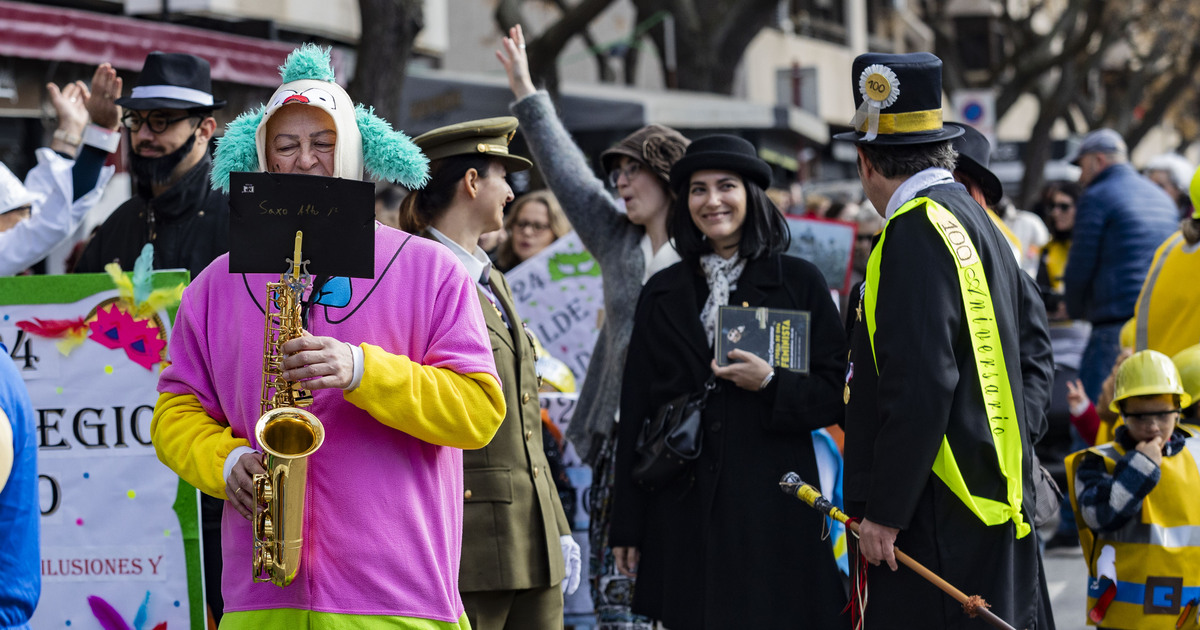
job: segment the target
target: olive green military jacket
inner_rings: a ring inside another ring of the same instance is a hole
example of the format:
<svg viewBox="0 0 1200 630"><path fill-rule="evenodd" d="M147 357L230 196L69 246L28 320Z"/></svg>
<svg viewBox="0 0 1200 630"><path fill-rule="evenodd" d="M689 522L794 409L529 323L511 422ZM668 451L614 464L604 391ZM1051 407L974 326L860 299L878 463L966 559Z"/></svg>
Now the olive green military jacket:
<svg viewBox="0 0 1200 630"><path fill-rule="evenodd" d="M508 413L491 443L482 449L464 451L464 519L462 553L459 583L462 592L527 589L558 584L564 577L564 566L559 537L570 534L570 527L549 471L543 445L534 348L515 307L510 288L502 274L493 268L489 276L490 285L509 322L516 322L515 331L508 328L486 294L480 291L479 298L485 317L498 374L505 396Z"/></svg>

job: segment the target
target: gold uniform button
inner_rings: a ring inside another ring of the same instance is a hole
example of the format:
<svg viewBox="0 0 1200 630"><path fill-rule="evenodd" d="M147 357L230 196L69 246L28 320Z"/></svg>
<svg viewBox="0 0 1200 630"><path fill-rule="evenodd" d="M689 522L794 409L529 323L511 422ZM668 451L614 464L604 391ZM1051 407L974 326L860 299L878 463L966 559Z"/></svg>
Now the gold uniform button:
<svg viewBox="0 0 1200 630"><path fill-rule="evenodd" d="M527 403L529 402L531 398L530 394L527 392L522 395L522 401L523 403Z"/></svg>
<svg viewBox="0 0 1200 630"><path fill-rule="evenodd" d="M524 436L526 441L528 441L532 438L532 434L533 434L531 430L526 430Z"/></svg>
<svg viewBox="0 0 1200 630"><path fill-rule="evenodd" d="M534 465L533 472L533 477L536 479L538 477L539 471L538 467Z"/></svg>
<svg viewBox="0 0 1200 630"><path fill-rule="evenodd" d="M464 499L470 499L472 496L472 491L468 489L464 493Z"/></svg>

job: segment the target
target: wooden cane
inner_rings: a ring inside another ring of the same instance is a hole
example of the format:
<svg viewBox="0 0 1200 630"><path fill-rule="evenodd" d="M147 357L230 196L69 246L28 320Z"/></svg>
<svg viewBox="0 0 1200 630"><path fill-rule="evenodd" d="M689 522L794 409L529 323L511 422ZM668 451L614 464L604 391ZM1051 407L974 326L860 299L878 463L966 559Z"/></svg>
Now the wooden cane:
<svg viewBox="0 0 1200 630"><path fill-rule="evenodd" d="M965 613L972 618L979 616L994 627L1006 630L1016 630L989 610L989 604L979 595L968 596L936 574L897 548L893 548L895 558L952 597L961 604ZM787 472L780 482L781 490L787 494L795 497L822 513L842 523L857 536L860 524L849 520L849 517L835 506L814 487L806 483L794 472Z"/></svg>

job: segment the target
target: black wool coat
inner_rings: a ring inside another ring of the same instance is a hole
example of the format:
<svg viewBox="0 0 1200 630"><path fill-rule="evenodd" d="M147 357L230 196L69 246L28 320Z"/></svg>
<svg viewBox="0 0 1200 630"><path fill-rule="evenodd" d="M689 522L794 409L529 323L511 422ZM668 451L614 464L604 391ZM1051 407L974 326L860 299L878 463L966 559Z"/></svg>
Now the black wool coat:
<svg viewBox="0 0 1200 630"><path fill-rule="evenodd" d="M848 514L901 530L895 545L968 595L980 595L992 605L991 611L1016 628L1053 628L1034 533L1017 540L1012 522L986 527L931 470L944 435L973 495L1004 501L1006 488L991 437L953 256L921 207L913 209L887 223L878 280L874 358L865 320L855 316L851 330L849 400L846 408L844 493ZM1024 518L1030 524L1035 497L1031 459L1035 442L1044 431L1053 369L1045 310L1034 281L1019 268L1003 235L960 184L935 186L917 195L933 198L958 218L981 258L990 291L1020 432ZM984 628L986 622L966 617L957 602L905 567L893 572L884 566L868 568L869 601L866 612L867 628Z"/></svg>
<svg viewBox="0 0 1200 630"><path fill-rule="evenodd" d="M89 242L75 267L73 272L102 272L108 263L118 261L123 271L131 271L146 242L154 242L154 269L188 268L193 279L214 259L229 250L229 199L227 194L212 189L210 183L211 159L206 155L176 183L156 197L146 198L136 194L117 208L101 226Z"/></svg>
<svg viewBox="0 0 1200 630"><path fill-rule="evenodd" d="M822 516L779 490L778 481L789 470L814 483L818 477L811 431L840 421L845 338L830 292L816 266L794 257L774 256L749 261L730 296L729 304L810 311L810 375L778 370L774 381L764 392L749 392L721 379L703 414L704 445L691 475L655 492L647 492L630 481L634 442L643 420L665 402L684 393L700 391L711 372L713 352L698 316L709 291L704 277L695 264L679 263L653 276L641 293L627 356L622 392L610 545L638 547L641 553L633 605L634 612L659 619L672 630L781 627L847 628L849 618L840 614L846 599L829 541L822 539Z"/></svg>

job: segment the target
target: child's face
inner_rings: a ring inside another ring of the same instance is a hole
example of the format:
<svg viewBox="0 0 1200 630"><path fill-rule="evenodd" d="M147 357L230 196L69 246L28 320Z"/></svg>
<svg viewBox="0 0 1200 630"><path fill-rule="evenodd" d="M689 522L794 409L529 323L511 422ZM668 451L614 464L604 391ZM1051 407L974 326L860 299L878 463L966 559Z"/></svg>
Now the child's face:
<svg viewBox="0 0 1200 630"><path fill-rule="evenodd" d="M1179 416L1175 396L1170 394L1136 396L1122 401L1122 416L1128 428L1130 437L1139 442L1144 442L1160 436L1166 442L1173 431Z"/></svg>

